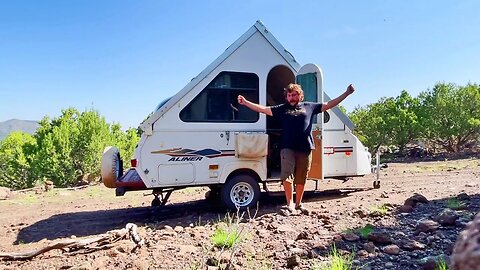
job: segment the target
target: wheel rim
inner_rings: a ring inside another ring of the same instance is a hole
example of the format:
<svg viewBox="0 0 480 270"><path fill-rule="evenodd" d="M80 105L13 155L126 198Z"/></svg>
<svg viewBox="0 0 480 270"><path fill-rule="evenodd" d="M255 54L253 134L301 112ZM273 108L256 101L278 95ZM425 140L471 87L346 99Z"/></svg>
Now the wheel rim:
<svg viewBox="0 0 480 270"><path fill-rule="evenodd" d="M230 192L230 198L233 203L237 206L241 207L249 205L253 200L254 198L254 190L252 186L248 183L244 182L240 182L240 183L235 184L232 188Z"/></svg>

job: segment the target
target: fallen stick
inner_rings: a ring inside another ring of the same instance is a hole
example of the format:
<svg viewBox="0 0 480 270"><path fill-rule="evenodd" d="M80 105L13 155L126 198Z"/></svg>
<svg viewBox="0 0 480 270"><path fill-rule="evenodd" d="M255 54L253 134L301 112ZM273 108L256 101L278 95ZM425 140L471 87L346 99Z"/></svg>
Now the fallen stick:
<svg viewBox="0 0 480 270"><path fill-rule="evenodd" d="M144 241L141 239L136 231L137 226L129 222L124 229L110 231L105 234L95 237L84 239L68 239L49 244L47 246L37 250L20 253L0 253L0 258L15 260L24 260L29 259L54 249L68 249L68 252L76 253L80 249L84 249L92 251L113 247L113 243L125 238L128 234L131 240L135 243L135 247L132 250L132 252L143 245Z"/></svg>

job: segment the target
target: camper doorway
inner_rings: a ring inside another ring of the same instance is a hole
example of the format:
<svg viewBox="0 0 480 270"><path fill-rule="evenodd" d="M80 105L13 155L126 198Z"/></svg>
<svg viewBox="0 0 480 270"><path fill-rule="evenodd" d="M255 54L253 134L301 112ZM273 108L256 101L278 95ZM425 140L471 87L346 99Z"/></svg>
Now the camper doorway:
<svg viewBox="0 0 480 270"><path fill-rule="evenodd" d="M285 102L284 89L289 83L295 83L295 76L292 70L286 66L280 65L271 69L268 75L266 88L267 88L266 98L267 100L266 105L269 106L279 105ZM269 150L267 162L267 178L272 179L280 179L280 146L282 129L280 123L271 117L267 117L266 126L267 133L269 136Z"/></svg>

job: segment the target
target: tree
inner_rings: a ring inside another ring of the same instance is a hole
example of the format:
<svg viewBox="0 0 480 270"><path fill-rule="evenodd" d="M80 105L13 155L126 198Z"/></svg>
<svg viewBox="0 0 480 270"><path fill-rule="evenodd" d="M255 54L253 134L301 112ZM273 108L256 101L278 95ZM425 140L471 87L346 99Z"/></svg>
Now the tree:
<svg viewBox="0 0 480 270"><path fill-rule="evenodd" d="M407 144L418 138L420 131L420 124L418 120L417 112L419 105L418 98L414 98L407 93L404 89L399 96L393 99L387 99L386 105L386 115L387 129L390 131L389 136L391 139L391 144L397 147L402 153Z"/></svg>
<svg viewBox="0 0 480 270"><path fill-rule="evenodd" d="M469 84L464 87L460 87L454 84L438 83L432 89L420 94L421 109L418 111L421 118L421 124L423 128L423 136L432 142L437 144L450 152L458 152L462 150L467 143L478 138L478 134L480 129L480 87L476 84Z"/></svg>
<svg viewBox="0 0 480 270"><path fill-rule="evenodd" d="M21 132L11 132L4 140L0 142L0 185L14 189L22 189L32 187L35 185L35 179L31 174L29 160L28 147L35 144L34 138L29 134Z"/></svg>

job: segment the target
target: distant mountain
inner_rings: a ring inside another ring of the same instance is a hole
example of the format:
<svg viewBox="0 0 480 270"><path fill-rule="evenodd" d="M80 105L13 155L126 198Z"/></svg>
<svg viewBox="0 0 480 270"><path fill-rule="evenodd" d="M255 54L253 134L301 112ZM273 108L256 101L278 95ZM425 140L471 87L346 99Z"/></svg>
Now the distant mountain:
<svg viewBox="0 0 480 270"><path fill-rule="evenodd" d="M26 120L11 119L3 122L0 122L0 140L2 140L6 137L13 131L20 131L31 134L33 135L38 127L39 127L38 121Z"/></svg>

